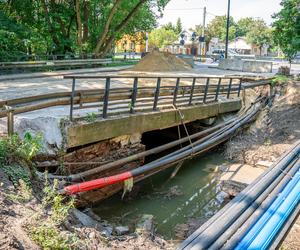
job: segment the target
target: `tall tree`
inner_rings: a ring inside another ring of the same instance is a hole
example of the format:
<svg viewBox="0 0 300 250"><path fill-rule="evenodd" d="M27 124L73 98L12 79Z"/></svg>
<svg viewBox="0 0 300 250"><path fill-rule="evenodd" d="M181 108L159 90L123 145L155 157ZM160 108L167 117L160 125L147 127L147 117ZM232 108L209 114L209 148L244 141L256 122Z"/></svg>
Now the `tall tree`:
<svg viewBox="0 0 300 250"><path fill-rule="evenodd" d="M132 34L141 31L149 31L157 26L158 13L161 13L168 0L69 0L2 0L0 4L1 9L5 15L15 22L24 26L30 30L31 34L24 38L29 40L33 47L43 41L44 43L44 53L56 53L63 54L67 52L93 52L99 56L103 57L110 51L114 44L114 41L120 38L125 34ZM10 39L17 36L9 36ZM43 48L39 44L38 48Z"/></svg>
<svg viewBox="0 0 300 250"><path fill-rule="evenodd" d="M183 31L182 22L180 18L178 18L176 23L175 30L176 33L179 34Z"/></svg>
<svg viewBox="0 0 300 250"><path fill-rule="evenodd" d="M269 45L271 41L271 31L270 29L262 19L257 19L259 20L255 20L255 21L248 32L246 36L247 41L258 46L260 50L260 56L261 54L263 45Z"/></svg>
<svg viewBox="0 0 300 250"><path fill-rule="evenodd" d="M281 49L290 62L294 57L298 51L300 51L300 0L284 0L281 2L282 10L273 16L275 20L273 24L274 30L273 35L275 43L279 45Z"/></svg>
<svg viewBox="0 0 300 250"><path fill-rule="evenodd" d="M171 44L177 40L178 40L178 34L173 30L168 30L164 28L158 28L160 29L155 29L149 33L149 46L155 48L162 48L166 45Z"/></svg>
<svg viewBox="0 0 300 250"><path fill-rule="evenodd" d="M226 38L226 27L227 19L225 15L223 16L217 16L208 24L206 33L207 41L208 42L214 37L218 38L222 41L224 42ZM231 18L230 16L229 38L230 41L236 37L236 25L232 16Z"/></svg>
<svg viewBox="0 0 300 250"><path fill-rule="evenodd" d="M238 37L242 37L246 36L249 31L250 31L252 27L255 23L255 19L251 17L244 17L246 18L241 18L236 24L236 33Z"/></svg>

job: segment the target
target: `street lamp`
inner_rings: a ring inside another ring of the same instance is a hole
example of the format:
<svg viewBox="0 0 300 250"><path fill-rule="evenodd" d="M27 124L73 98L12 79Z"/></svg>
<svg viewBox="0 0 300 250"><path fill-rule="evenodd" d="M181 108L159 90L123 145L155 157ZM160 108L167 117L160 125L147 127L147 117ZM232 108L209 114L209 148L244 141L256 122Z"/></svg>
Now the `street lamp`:
<svg viewBox="0 0 300 250"><path fill-rule="evenodd" d="M230 0L228 0L227 16L227 20L226 33L226 37L225 52L225 57L227 60L228 56L228 46L229 34L230 18Z"/></svg>

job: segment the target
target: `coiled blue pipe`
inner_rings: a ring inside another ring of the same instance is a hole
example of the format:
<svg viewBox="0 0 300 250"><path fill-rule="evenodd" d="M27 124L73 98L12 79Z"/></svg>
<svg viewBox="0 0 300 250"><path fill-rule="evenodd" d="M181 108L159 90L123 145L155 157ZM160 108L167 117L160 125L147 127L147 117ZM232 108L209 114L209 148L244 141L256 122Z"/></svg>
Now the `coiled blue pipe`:
<svg viewBox="0 0 300 250"><path fill-rule="evenodd" d="M253 226L245 235L235 249L237 250L252 249L250 250L259 249L267 249L270 244L279 231L286 221L290 214L300 201L300 170L299 170L290 181L268 209ZM293 166L299 169L300 164Z"/></svg>

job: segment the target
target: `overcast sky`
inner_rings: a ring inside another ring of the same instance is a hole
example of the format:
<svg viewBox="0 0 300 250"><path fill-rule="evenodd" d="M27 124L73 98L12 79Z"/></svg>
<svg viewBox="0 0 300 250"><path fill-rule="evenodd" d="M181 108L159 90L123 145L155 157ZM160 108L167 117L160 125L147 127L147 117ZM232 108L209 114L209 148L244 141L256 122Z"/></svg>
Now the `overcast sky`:
<svg viewBox="0 0 300 250"><path fill-rule="evenodd" d="M203 7L206 6L208 14L207 15L207 23L214 18L214 15L225 15L227 11L227 0L171 0L166 7L164 11L164 15L162 19L158 23L163 24L170 22L175 23L178 17L180 17L182 21L184 29L187 29L201 23L203 18ZM246 17L263 18L269 26L272 22L271 14L279 11L281 6L280 5L281 0L231 0L231 16L233 16L236 22L241 18Z"/></svg>

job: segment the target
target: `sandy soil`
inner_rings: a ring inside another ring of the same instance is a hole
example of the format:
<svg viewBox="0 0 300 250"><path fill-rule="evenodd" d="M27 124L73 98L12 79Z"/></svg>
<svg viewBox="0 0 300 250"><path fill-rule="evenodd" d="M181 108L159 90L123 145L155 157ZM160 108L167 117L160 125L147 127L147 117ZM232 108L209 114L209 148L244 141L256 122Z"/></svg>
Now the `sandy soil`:
<svg viewBox="0 0 300 250"><path fill-rule="evenodd" d="M300 139L300 82L296 82L294 81L283 87L277 88L277 93L272 106L263 110L256 121L246 132L244 131L239 134L226 144L225 155L228 159L240 163L254 165L261 161L275 162L281 155L289 149L294 142ZM300 218L298 218L282 245L282 249L300 250Z"/></svg>

